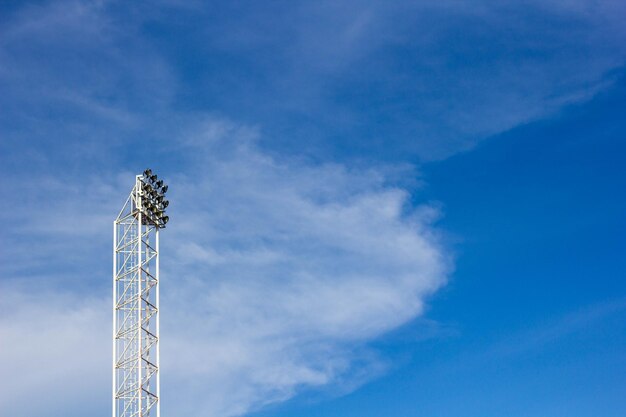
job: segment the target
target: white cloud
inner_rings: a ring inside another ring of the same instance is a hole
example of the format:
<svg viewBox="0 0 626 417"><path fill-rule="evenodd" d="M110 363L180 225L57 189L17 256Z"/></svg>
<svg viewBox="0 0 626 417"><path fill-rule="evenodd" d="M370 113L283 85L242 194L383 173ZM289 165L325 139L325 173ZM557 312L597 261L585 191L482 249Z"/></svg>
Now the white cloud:
<svg viewBox="0 0 626 417"><path fill-rule="evenodd" d="M352 171L341 165L312 166L296 161L279 161L259 152L249 141L234 142L214 155L214 146L196 145L206 159L194 174L172 180L172 220L167 236L177 263L165 269L164 295L171 312L163 327L177 333L177 338L164 342L164 374L170 372L180 390L175 396L186 394L190 397L171 405L177 410L186 403L190 413L201 408L207 416L231 416L292 396L301 388L330 384L353 372L354 355L364 355L365 343L422 314L424 299L444 283L448 265L432 231L428 209L417 214L408 212L407 192L387 185L379 172ZM368 364L373 373L380 370L375 363ZM204 398L204 405L197 404L198 398Z"/></svg>
<svg viewBox="0 0 626 417"><path fill-rule="evenodd" d="M249 130L215 121L223 127L204 128L186 142L191 161L186 172L170 179L171 221L162 236L163 411L211 416L237 416L267 404L287 399L304 389L336 384L339 389L350 389L383 371L385 362L368 349L368 342L422 314L427 297L445 283L449 265L447 254L439 244L431 224L436 209L426 206L414 211L408 203L408 192L389 184L384 174L375 170L352 169L340 164L318 165L291 159L280 160L258 151ZM108 396L109 324L108 286L100 284L90 288L97 300L84 301L85 287L79 291L61 290L52 285L24 299L24 291L6 284L1 306L3 313L0 330L4 353L0 358L1 374L21 371L21 382L0 390L1 402L17 416L41 413L49 405L16 402L35 386L42 386L67 373L72 382L51 392L59 394L64 388L86 398ZM55 210L64 211L67 203L76 200L76 193L65 193L67 200L51 204L48 216L22 226L43 236L71 231L54 226ZM96 233L89 229L77 234L74 246L89 245L80 233L96 241L86 251L96 253L109 238L109 223ZM58 410L104 414L90 402L57 400ZM46 345L53 346L43 374L37 363L30 363L31 351ZM101 207L93 195L81 193L86 201L77 210L88 208L99 217L106 211L113 218L109 205ZM77 382L86 374L95 375L87 385ZM67 186L89 188L93 180ZM109 268L84 261L91 268ZM64 248L72 248L72 241L65 241ZM43 254L51 248L39 247ZM93 336L87 343L81 338Z"/></svg>
<svg viewBox="0 0 626 417"><path fill-rule="evenodd" d="M3 377L0 383L0 405L3 415L23 416L48 414L52 415L79 416L83 410L91 411L90 415L107 415L103 411L110 405L110 337L110 302L89 296L83 296L65 291L41 291L37 286L23 282L21 286L2 285L0 299L0 372Z"/></svg>

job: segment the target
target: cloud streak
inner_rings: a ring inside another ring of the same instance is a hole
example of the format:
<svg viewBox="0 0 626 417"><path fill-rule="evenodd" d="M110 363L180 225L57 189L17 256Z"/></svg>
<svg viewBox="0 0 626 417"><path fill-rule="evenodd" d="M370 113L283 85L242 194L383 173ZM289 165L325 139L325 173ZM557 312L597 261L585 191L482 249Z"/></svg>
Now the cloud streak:
<svg viewBox="0 0 626 417"><path fill-rule="evenodd" d="M619 17L625 13L623 2L609 1L598 5L587 0L554 3L524 1L506 3L485 0L467 5L457 2L370 2L367 7L349 1L338 5L333 2L300 3L290 2L260 7L252 2L246 6L178 7L163 1L160 8L135 5L122 8L119 2L53 2L16 9L2 28L0 84L5 92L2 98L5 126L14 127L17 120L30 126L48 121L44 132L30 132L30 137L56 135L98 138L92 126L110 133L109 140L119 141L132 135L158 135L163 120L188 112L220 112L228 117L264 127L269 134L262 140L269 148L326 155L342 151L358 157L373 152L392 158L442 159L472 147L478 141L530 121L550 116L568 104L583 101L612 83L610 72L624 65L626 33ZM72 128L58 130L58 117L71 118ZM172 22L185 22L185 30Z"/></svg>

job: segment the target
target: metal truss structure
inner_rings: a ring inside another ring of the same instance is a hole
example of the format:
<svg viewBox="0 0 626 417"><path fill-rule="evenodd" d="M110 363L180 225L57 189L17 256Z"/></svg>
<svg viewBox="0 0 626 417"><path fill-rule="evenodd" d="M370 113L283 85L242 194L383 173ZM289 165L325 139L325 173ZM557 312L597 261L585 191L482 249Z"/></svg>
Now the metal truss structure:
<svg viewBox="0 0 626 417"><path fill-rule="evenodd" d="M142 175L137 175L134 187L114 223L113 240L113 346L112 417L160 417L159 326L159 230L164 228L169 219L164 213L169 203L164 197L167 186L147 169Z"/></svg>

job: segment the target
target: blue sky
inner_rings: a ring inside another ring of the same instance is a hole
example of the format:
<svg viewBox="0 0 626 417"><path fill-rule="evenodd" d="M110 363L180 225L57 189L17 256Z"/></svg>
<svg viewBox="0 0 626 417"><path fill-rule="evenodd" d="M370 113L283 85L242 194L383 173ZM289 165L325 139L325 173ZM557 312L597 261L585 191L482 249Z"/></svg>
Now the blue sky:
<svg viewBox="0 0 626 417"><path fill-rule="evenodd" d="M108 1L4 2L0 6L0 159L3 231L0 235L0 374L14 376L0 381L0 410L13 416L104 416L110 414L110 224L129 191L135 174L150 166L170 184L171 220L162 238L163 412L169 415L282 417L455 416L623 416L626 412L626 297L624 244L626 201L626 69L626 7L621 1L592 1L434 2L176 2L164 0L149 3Z"/></svg>

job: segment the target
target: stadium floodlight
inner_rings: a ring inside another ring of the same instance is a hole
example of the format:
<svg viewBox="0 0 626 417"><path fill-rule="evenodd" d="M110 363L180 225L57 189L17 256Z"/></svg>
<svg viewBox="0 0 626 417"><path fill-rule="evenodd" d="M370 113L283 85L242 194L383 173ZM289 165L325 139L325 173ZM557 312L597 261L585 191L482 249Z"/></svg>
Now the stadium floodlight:
<svg viewBox="0 0 626 417"><path fill-rule="evenodd" d="M167 185L155 190L154 184L157 178L151 169L146 169L143 174L136 176L135 185L114 223L113 302L113 380L112 417L160 417L160 342L159 323L160 319L159 306L159 231L170 221L164 210L170 203L165 204L163 194L167 189Z"/></svg>
<svg viewBox="0 0 626 417"><path fill-rule="evenodd" d="M161 188L163 185L163 180L160 180L156 181L155 185L157 186L155 187Z"/></svg>
<svg viewBox="0 0 626 417"><path fill-rule="evenodd" d="M166 185L164 185L161 190L163 192L161 193L166 193L168 189L168 186Z"/></svg>

